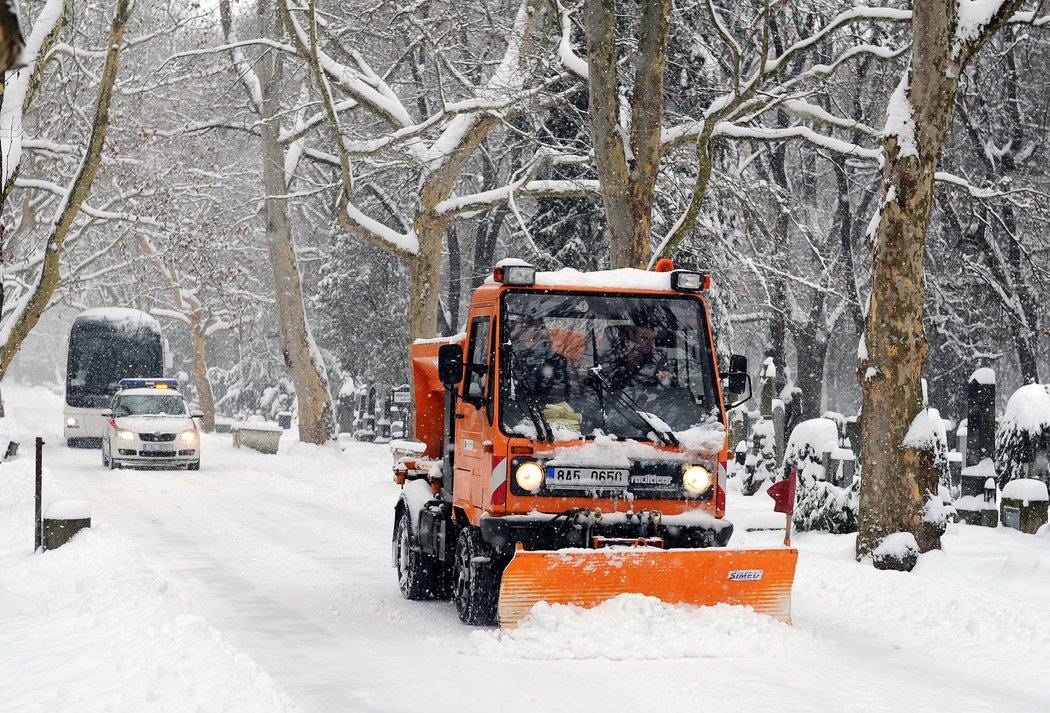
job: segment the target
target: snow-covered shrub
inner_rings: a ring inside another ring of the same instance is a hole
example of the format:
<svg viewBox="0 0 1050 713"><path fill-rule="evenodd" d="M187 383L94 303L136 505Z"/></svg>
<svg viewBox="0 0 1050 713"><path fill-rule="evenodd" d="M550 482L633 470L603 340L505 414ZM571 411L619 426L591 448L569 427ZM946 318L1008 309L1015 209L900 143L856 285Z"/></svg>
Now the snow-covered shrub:
<svg viewBox="0 0 1050 713"><path fill-rule="evenodd" d="M1050 449L1050 385L1030 384L1020 388L1011 397L997 428L995 445L996 469L1001 487L1011 480L1033 477L1050 484L1050 466L1046 457ZM1030 464L1034 464L1034 473L1030 471Z"/></svg>
<svg viewBox="0 0 1050 713"><path fill-rule="evenodd" d="M764 483L773 482L776 476L775 430L772 420L763 419L754 425L752 433L753 447L746 460L741 489L744 495L753 495L758 492Z"/></svg>
<svg viewBox="0 0 1050 713"><path fill-rule="evenodd" d="M823 461L823 453L836 449L838 442L838 431L834 421L825 417L803 421L793 429L785 450L784 467L784 476L789 475L792 467L798 466L797 502L792 524L798 531L819 530L839 534L857 531L857 507L859 495L859 478L845 487L839 487L828 480Z"/></svg>

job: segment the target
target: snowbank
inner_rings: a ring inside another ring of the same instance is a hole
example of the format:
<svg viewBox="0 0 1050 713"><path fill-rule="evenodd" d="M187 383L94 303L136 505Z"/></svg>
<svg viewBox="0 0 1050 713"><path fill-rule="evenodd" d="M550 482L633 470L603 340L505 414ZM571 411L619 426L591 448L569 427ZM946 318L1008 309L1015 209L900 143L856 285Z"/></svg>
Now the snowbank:
<svg viewBox="0 0 1050 713"><path fill-rule="evenodd" d="M215 710L215 701L223 701L223 711L289 711L295 707L251 659L235 650L174 588L143 561L133 546L105 527L86 530L60 549L25 558L12 567L0 567L0 688L4 710L49 711L148 710L152 713ZM53 686L58 670L62 685Z"/></svg>

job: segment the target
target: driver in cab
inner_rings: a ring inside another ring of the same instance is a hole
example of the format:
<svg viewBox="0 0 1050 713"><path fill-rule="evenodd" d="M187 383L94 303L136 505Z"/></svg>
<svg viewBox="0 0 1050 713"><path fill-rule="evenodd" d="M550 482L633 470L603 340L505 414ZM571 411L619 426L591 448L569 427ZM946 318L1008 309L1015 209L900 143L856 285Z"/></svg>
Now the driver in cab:
<svg viewBox="0 0 1050 713"><path fill-rule="evenodd" d="M569 396L569 385L567 359L553 348L549 333L541 319L533 317L528 317L517 322L512 332L513 356L515 363L515 380L517 387L524 389L525 393L540 404L562 401Z"/></svg>

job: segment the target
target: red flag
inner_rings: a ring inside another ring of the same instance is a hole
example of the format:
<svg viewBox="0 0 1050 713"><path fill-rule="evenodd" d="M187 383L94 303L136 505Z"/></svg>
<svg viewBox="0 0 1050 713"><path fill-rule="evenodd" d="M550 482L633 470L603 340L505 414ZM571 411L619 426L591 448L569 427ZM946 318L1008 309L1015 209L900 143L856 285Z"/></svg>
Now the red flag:
<svg viewBox="0 0 1050 713"><path fill-rule="evenodd" d="M792 466L791 474L786 478L772 485L767 489L767 493L775 500L774 511L787 514L784 544L789 547L790 543L791 526L795 507L797 484L797 464Z"/></svg>
<svg viewBox="0 0 1050 713"><path fill-rule="evenodd" d="M783 480L776 483L770 486L767 491L768 495L775 501L774 511L789 514L793 514L795 504L797 484L797 465L794 465L789 476Z"/></svg>

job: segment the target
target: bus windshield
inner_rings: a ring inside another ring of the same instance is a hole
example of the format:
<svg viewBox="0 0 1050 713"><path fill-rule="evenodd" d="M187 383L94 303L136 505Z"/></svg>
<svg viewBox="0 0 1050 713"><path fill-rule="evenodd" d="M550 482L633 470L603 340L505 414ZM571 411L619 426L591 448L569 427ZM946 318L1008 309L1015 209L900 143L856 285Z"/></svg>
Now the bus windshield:
<svg viewBox="0 0 1050 713"><path fill-rule="evenodd" d="M675 432L721 420L706 314L699 299L689 296L625 296L573 293L506 292L503 297L501 328L500 422L504 433L562 441L604 434L647 441L663 432Z"/></svg>
<svg viewBox="0 0 1050 713"><path fill-rule="evenodd" d="M69 406L93 408L107 408L121 378L136 377L157 377L163 374L163 350L159 333L145 328L131 328L101 320L78 320L71 331L67 364L66 401Z"/></svg>

